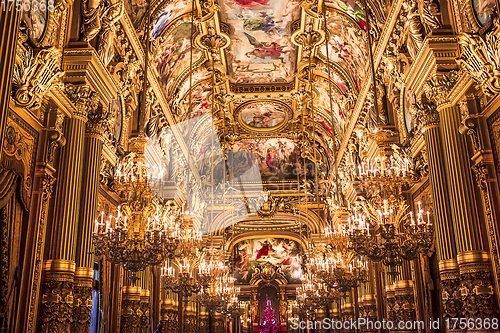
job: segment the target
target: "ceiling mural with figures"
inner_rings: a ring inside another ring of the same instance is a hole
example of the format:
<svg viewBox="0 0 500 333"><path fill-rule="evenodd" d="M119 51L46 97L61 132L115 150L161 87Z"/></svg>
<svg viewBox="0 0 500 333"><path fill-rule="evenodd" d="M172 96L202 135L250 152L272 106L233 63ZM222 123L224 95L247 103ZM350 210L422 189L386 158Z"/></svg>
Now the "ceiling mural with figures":
<svg viewBox="0 0 500 333"><path fill-rule="evenodd" d="M216 128L220 149L235 152L234 157L243 170L248 170L266 182L298 181L297 174L305 174L309 177L317 176L313 156L318 152L330 160L335 158L335 151L346 135L352 116L352 110L365 78L367 60L366 16L359 2L352 0L329 0L311 9L297 0L178 0L153 3L150 36L154 74L167 103L164 112L171 112L175 123L182 124L178 131L191 147L190 151L198 151L202 160L211 146L202 136L210 130L207 126ZM322 7L328 12L326 21L318 19L317 11ZM204 162L201 172L205 172L208 164ZM315 42L315 33L323 37ZM314 84L309 84L308 77L314 78ZM300 108L311 110L305 115ZM195 18L195 24L191 25L191 18ZM309 61L315 66L306 66Z"/></svg>
<svg viewBox="0 0 500 333"><path fill-rule="evenodd" d="M327 18L327 25L330 36L330 41L328 47L328 59L342 66L351 76L355 84L356 91L360 91L361 83L365 76L366 58L367 58L366 39L365 35L359 27L350 20L341 15L333 15ZM327 46L325 45L320 48L321 57L326 58L327 54Z"/></svg>
<svg viewBox="0 0 500 333"><path fill-rule="evenodd" d="M221 2L221 8L220 15L222 20L230 26L230 33L231 43L226 52L228 70L231 82L236 83L263 83L288 82L292 80L296 61L296 48L290 40L290 27L292 22L299 18L300 8L296 0L226 0Z"/></svg>

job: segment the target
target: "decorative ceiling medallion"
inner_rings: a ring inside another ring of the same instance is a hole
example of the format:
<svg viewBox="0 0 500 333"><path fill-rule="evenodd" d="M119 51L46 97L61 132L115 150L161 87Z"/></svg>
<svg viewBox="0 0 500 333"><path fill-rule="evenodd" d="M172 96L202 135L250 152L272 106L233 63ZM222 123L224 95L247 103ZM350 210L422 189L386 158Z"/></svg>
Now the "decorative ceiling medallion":
<svg viewBox="0 0 500 333"><path fill-rule="evenodd" d="M256 101L251 101L243 104L236 109L236 114L239 121L244 127L252 131L262 132L263 131L274 131L284 126L292 113L291 108L283 102L268 100L260 100Z"/></svg>

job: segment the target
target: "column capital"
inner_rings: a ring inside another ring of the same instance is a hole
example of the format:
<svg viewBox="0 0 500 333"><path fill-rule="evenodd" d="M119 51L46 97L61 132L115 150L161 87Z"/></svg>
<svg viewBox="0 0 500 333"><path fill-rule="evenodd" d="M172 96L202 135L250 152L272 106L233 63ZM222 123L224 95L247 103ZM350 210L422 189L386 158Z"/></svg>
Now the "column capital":
<svg viewBox="0 0 500 333"><path fill-rule="evenodd" d="M113 120L111 116L111 111L109 110L106 111L102 108L96 108L93 112L89 112L87 116L87 121L85 131L86 135L95 136L102 138L105 134L105 133L109 131Z"/></svg>
<svg viewBox="0 0 500 333"><path fill-rule="evenodd" d="M96 112L99 102L99 97L95 91L93 91L89 85L85 84L75 85L77 84L65 83L65 92L70 101L75 105L74 117L80 118L87 122L88 119L88 115Z"/></svg>
<svg viewBox="0 0 500 333"><path fill-rule="evenodd" d="M422 100L414 104L413 104L411 108L411 112L416 119L417 123L421 124L421 129L424 133L428 128L439 126L440 122L440 118L437 109L436 105L432 102L428 100Z"/></svg>
<svg viewBox="0 0 500 333"><path fill-rule="evenodd" d="M424 87L425 94L428 100L429 100L435 104L438 110L451 105L449 95L451 91L459 79L460 77L460 72L454 70L447 73L441 75L435 74L427 81Z"/></svg>

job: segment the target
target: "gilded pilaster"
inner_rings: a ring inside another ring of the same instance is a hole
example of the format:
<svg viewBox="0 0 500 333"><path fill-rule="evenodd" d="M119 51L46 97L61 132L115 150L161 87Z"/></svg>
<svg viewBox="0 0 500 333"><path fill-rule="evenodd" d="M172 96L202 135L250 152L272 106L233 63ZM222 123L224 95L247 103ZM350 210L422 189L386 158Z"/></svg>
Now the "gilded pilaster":
<svg viewBox="0 0 500 333"><path fill-rule="evenodd" d="M15 61L17 40L18 39L19 19L21 15L21 12L16 10L12 11L1 10L0 13L0 26L1 36L0 51L2 55L0 58L0 125L0 138L3 143L3 137L4 127L7 117L9 105L9 97L11 90L11 86L13 70L13 66ZM2 153L0 149L0 158Z"/></svg>
<svg viewBox="0 0 500 333"><path fill-rule="evenodd" d="M85 122L83 118L71 118L66 120L65 134L68 143L62 148L61 158L58 169L58 179L55 209L51 235L48 240L49 246L49 255L44 267L44 280L42 302L42 310L40 316L42 332L70 332L73 319L73 291L75 267L75 258L76 220L78 215L81 180L81 162L83 147L83 138Z"/></svg>
<svg viewBox="0 0 500 333"><path fill-rule="evenodd" d="M415 104L413 111L417 119L421 124L421 129L423 132L428 160L429 172L429 178L431 187L433 206L434 224L436 235L438 260L445 260L457 257L456 256L455 235L454 234L448 200L448 190L446 173L442 156L441 138L439 126L440 120L435 105L429 102Z"/></svg>
<svg viewBox="0 0 500 333"><path fill-rule="evenodd" d="M84 333L89 332L91 321L93 272L94 257L93 255L92 232L93 222L97 215L99 183L99 176L101 164L102 145L102 135L106 128L107 121L104 114L100 113L98 114L90 113L86 124L84 144L84 152L83 169L86 171L83 173L80 210L77 233L78 234L76 256L76 270L74 290L75 299L74 306L74 311L75 319L72 326L72 332Z"/></svg>

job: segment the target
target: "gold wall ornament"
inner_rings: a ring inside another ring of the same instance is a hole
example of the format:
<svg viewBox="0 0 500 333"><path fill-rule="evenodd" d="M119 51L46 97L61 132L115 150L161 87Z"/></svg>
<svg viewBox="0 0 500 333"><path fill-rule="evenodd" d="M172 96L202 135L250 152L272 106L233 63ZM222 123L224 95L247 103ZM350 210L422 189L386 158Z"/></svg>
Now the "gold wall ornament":
<svg viewBox="0 0 500 333"><path fill-rule="evenodd" d="M194 42L199 48L208 52L212 56L213 62L220 61L220 52L225 48L229 46L230 40L228 36L222 33L217 33L217 30L212 26L208 26L206 34L201 35L201 34L197 36Z"/></svg>
<svg viewBox="0 0 500 333"><path fill-rule="evenodd" d="M461 71L451 71L442 75L435 75L430 78L426 83L424 89L427 99L431 101L435 104L438 109L449 105L450 103L449 94L459 79L461 75Z"/></svg>
<svg viewBox="0 0 500 333"><path fill-rule="evenodd" d="M97 93L92 90L90 86L85 84L79 85L69 83L65 83L65 92L71 102L72 102L76 109L75 116L82 118L87 121L89 113L95 113L98 106L99 101L99 97Z"/></svg>
<svg viewBox="0 0 500 333"><path fill-rule="evenodd" d="M493 278L496 283L496 290L498 290L498 286L500 275L500 263L498 239L498 230L495 224L494 212L492 205L493 199L491 195L490 185L488 184L490 180L489 170L487 165L481 162L473 166L472 169L474 172L475 180L481 191L481 196L485 210L486 224L486 228L491 258L491 262L493 274ZM496 295L497 303L500 295Z"/></svg>
<svg viewBox="0 0 500 333"><path fill-rule="evenodd" d="M45 94L50 90L53 85L57 83L64 73L61 68L61 63L62 51L54 47L47 49L42 49L35 54L31 48L25 48L19 44L18 56L14 65L13 80L13 96L15 101L19 106L29 108L37 108L41 106L41 102Z"/></svg>
<svg viewBox="0 0 500 333"><path fill-rule="evenodd" d="M291 39L294 44L302 47L302 52L303 58L308 58L312 56L312 51L315 47L323 42L325 38L325 33L322 31L314 30L314 25L312 22L308 22L305 26L304 30L297 31L292 35Z"/></svg>
<svg viewBox="0 0 500 333"><path fill-rule="evenodd" d="M415 60L424 41L424 27L418 9L418 5L417 1L413 0L407 0L403 1L403 5L402 9L404 14L402 14L404 25L404 40L411 57Z"/></svg>
<svg viewBox="0 0 500 333"><path fill-rule="evenodd" d="M81 3L81 10L83 21L80 30L83 36L83 40L88 42L95 38L101 29L102 25L101 10L101 0L83 0Z"/></svg>
<svg viewBox="0 0 500 333"><path fill-rule="evenodd" d="M120 25L115 25L118 20L123 16L124 10L124 4L123 0L112 0L107 2L107 6L102 9L102 28L100 32L98 48L98 53L103 62L105 66L108 66L114 55L114 40L116 29L120 27Z"/></svg>
<svg viewBox="0 0 500 333"><path fill-rule="evenodd" d="M497 28L491 32L487 33L485 37L475 34L464 33L459 38L460 55L457 60L460 65L472 76L481 90L488 96L493 96L500 91L500 26L497 19L495 22Z"/></svg>

